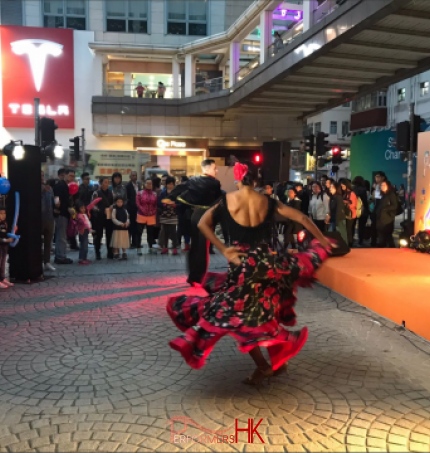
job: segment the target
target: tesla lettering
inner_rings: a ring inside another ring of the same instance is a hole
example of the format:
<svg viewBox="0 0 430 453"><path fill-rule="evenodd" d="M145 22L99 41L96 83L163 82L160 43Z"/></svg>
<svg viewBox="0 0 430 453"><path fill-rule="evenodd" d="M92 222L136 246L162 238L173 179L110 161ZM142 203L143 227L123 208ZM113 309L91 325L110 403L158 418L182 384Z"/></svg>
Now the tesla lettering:
<svg viewBox="0 0 430 453"><path fill-rule="evenodd" d="M19 56L26 55L28 56L29 60L35 88L37 92L40 92L42 85L46 64L47 57L50 56L57 57L62 54L63 45L51 41L39 39L22 39L11 43L12 52Z"/></svg>
<svg viewBox="0 0 430 453"><path fill-rule="evenodd" d="M69 111L69 107L66 105L59 105L55 110L49 105L46 106L42 104L39 107L39 115L58 116L69 116L70 112ZM15 103L10 103L9 107L13 115L17 115L20 113L27 116L33 115L34 109L33 105L27 103L23 104Z"/></svg>

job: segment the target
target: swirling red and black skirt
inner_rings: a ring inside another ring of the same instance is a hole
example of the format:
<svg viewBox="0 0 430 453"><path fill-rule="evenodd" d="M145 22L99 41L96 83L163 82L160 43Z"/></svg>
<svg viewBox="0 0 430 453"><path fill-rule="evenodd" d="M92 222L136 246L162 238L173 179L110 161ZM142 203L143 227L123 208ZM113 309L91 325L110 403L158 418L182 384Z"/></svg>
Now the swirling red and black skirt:
<svg viewBox="0 0 430 453"><path fill-rule="evenodd" d="M174 323L184 334L171 341L169 346L181 353L187 364L196 369L202 368L215 345L224 335L229 335L236 339L240 352L247 353L257 346L267 347L273 369L276 370L300 351L307 339L307 329L302 329L299 339L284 327L296 325L295 307L297 286L311 286L317 269L328 256L327 251L317 241L313 241L312 246L308 251L292 255L287 252L283 255L275 254L266 243L252 249L244 244L239 246L247 255L239 266L230 264L227 273L221 274L209 273L205 279L204 286L210 295L206 297L179 295L169 298L167 305L167 311Z"/></svg>

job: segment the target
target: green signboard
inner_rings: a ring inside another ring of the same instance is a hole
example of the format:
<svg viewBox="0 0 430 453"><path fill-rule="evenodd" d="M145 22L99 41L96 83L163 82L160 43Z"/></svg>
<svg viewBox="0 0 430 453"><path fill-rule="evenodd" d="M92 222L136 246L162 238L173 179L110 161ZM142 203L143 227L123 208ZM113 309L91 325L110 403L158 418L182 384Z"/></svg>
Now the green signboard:
<svg viewBox="0 0 430 453"><path fill-rule="evenodd" d="M382 171L386 173L388 179L397 187L401 184L406 184L406 180L404 177L407 171L407 163L403 161L400 153L395 146L395 132L391 131L382 131L378 132L372 132L353 136L351 140L350 169L352 179L356 176L361 176L372 183L374 173L378 171Z"/></svg>

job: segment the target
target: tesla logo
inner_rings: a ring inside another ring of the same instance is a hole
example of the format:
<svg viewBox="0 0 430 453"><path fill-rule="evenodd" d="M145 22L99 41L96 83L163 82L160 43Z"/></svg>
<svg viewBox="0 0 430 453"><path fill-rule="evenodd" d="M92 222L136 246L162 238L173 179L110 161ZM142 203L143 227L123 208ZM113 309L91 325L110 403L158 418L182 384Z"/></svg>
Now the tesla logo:
<svg viewBox="0 0 430 453"><path fill-rule="evenodd" d="M19 56L26 55L28 56L29 60L35 88L37 92L40 92L42 85L46 65L46 61L49 56L57 57L62 54L63 49L63 45L59 44L55 42L41 39L22 39L11 43L12 52Z"/></svg>

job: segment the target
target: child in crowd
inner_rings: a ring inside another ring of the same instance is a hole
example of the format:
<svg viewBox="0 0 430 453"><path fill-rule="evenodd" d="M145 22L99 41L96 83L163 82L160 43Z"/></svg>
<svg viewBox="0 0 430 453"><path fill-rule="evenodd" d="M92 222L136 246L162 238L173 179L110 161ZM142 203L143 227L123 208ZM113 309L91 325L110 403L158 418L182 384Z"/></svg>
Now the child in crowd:
<svg viewBox="0 0 430 453"><path fill-rule="evenodd" d="M114 229L111 242L111 246L114 250L114 259L120 259L121 248L122 250L122 260L127 260L127 254L126 252L130 245L128 229L130 224L130 220L129 215L127 211L124 206L124 200L120 195L116 199L116 203L113 209L112 214L112 220Z"/></svg>
<svg viewBox="0 0 430 453"><path fill-rule="evenodd" d="M6 210L4 207L0 207L0 289L6 289L15 285L6 279L6 263L8 252L9 244L14 240L7 237L8 230L8 226L6 220Z"/></svg>
<svg viewBox="0 0 430 453"><path fill-rule="evenodd" d="M91 224L88 216L86 210L86 206L82 202L78 202L76 206L77 213L77 222L79 238L79 265L87 265L92 263L87 259L88 253L88 237L91 230Z"/></svg>

